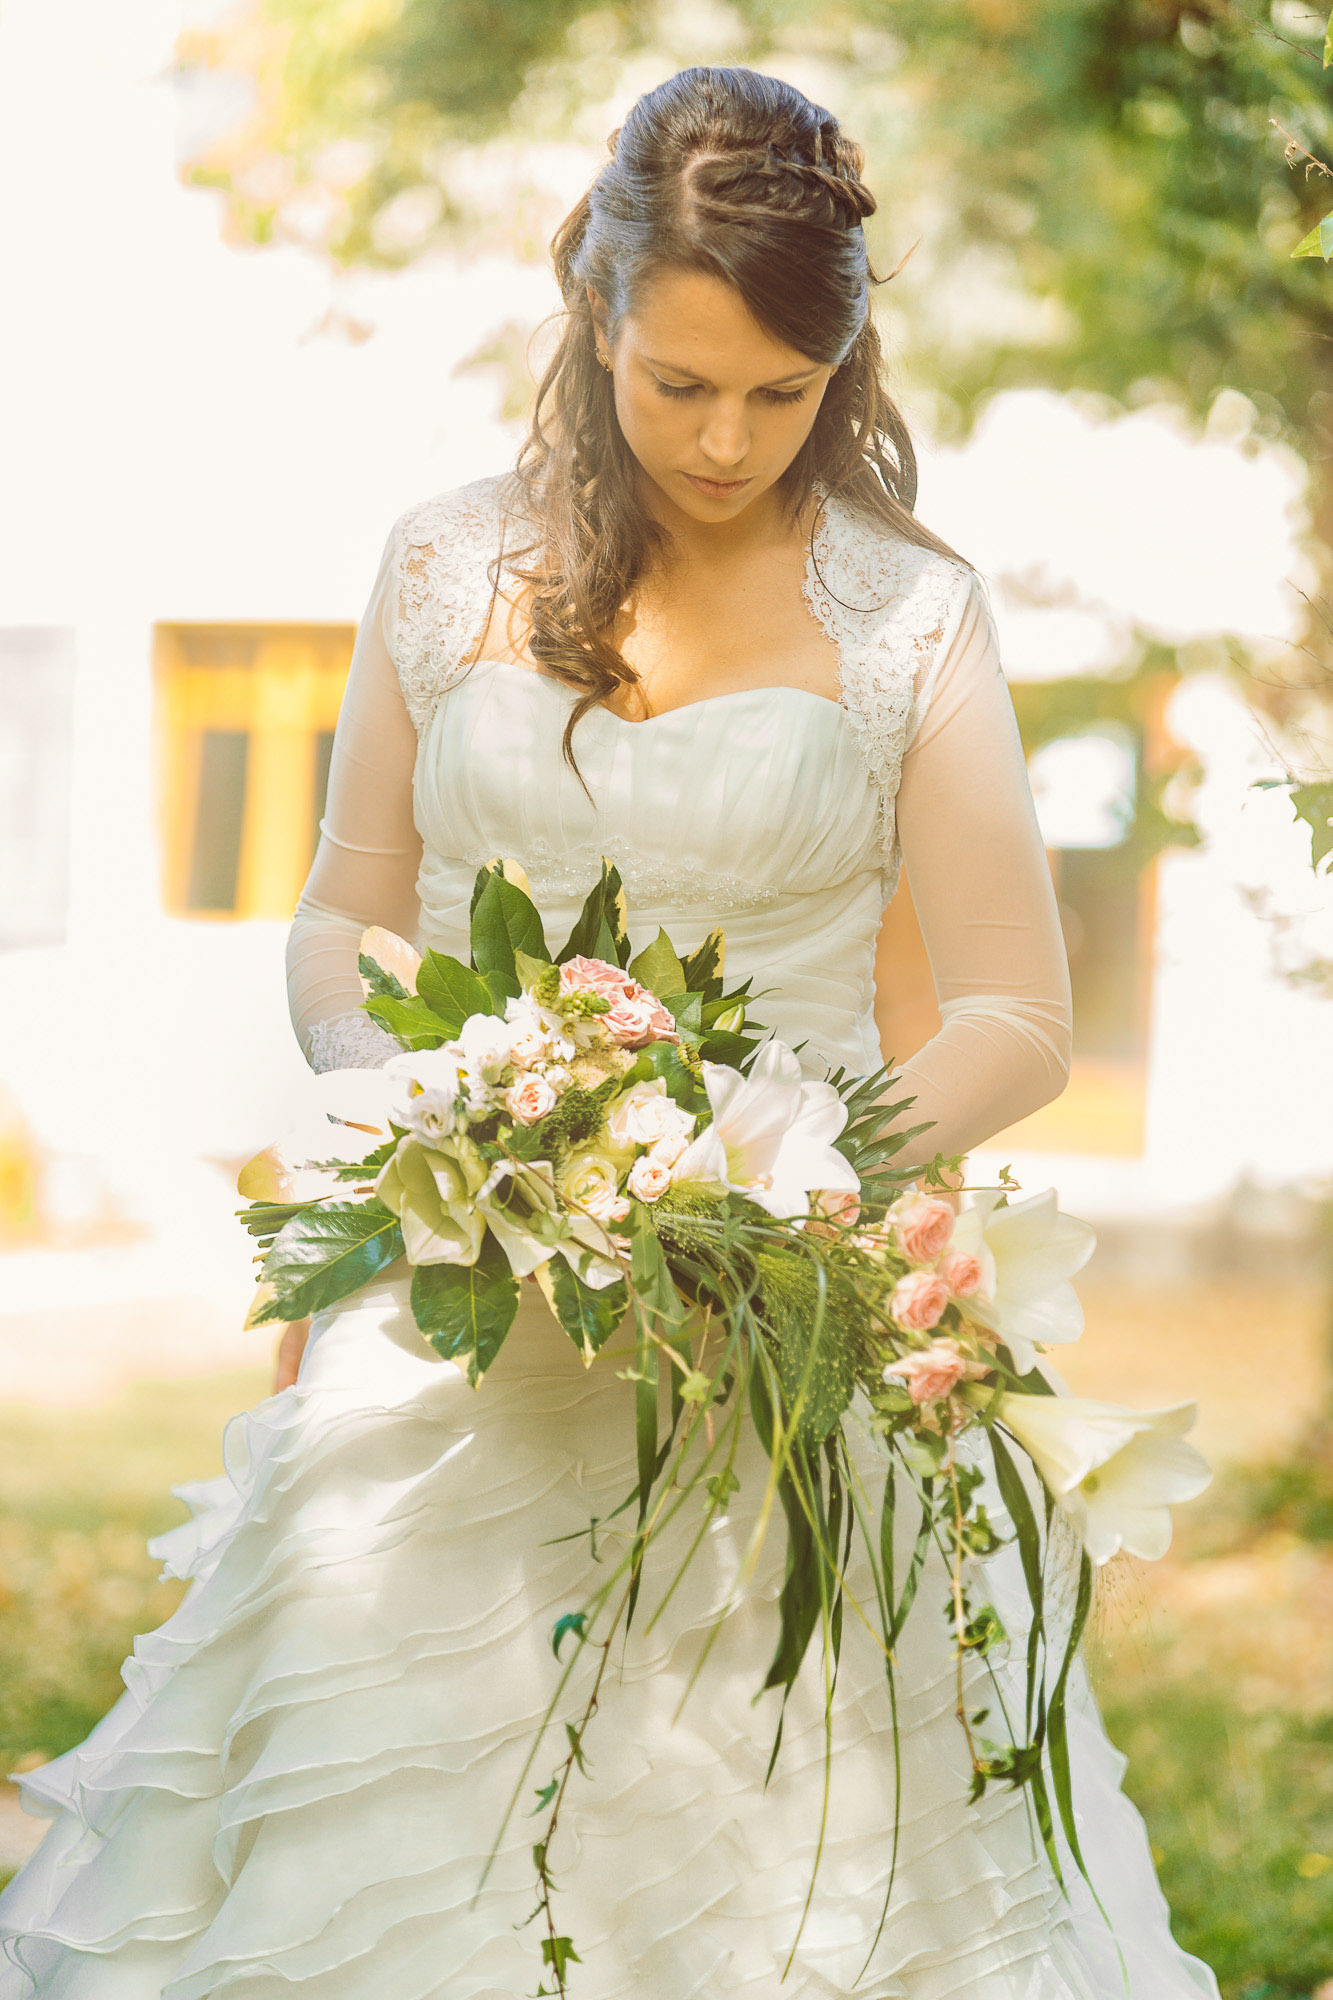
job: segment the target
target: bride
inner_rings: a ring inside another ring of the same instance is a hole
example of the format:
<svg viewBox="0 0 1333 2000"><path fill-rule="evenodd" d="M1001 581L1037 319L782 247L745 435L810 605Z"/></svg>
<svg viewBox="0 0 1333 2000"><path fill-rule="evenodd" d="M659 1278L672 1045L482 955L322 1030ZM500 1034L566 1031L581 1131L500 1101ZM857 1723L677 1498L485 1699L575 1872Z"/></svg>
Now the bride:
<svg viewBox="0 0 1333 2000"><path fill-rule="evenodd" d="M477 868L498 854L519 861L558 946L607 855L624 877L636 950L664 926L682 951L723 927L729 982L756 974L756 1016L797 1050L807 1075L878 1068L872 969L878 925L905 860L934 975L943 1027L901 1070L927 1131L910 1166L971 1148L1060 1091L1067 1075L1071 1002L1056 909L985 591L975 571L914 518L913 446L882 380L862 222L873 209L858 148L794 88L744 70L692 68L640 99L554 245L566 323L517 469L412 506L392 530L357 643L335 742L327 818L288 948L293 1021L315 1069L377 1065L398 1047L359 1009L358 941L372 923L467 958L468 899ZM552 1626L584 1596L604 1519L634 1483L633 1386L606 1360L587 1370L530 1284L506 1348L478 1391L419 1337L398 1266L285 1339L277 1392L227 1424L223 1476L178 1487L192 1518L149 1545L188 1594L124 1664L125 1694L79 1747L21 1780L26 1806L55 1823L0 1901L0 2000L508 2000L555 1988L531 1915L533 1820L513 1816L482 1874L553 1686ZM1217 2000L1214 1975L1174 1942L1146 1839L1079 1659L1071 1687L1070 1742L1080 1840L1101 1908L1071 1867L1063 1895L1035 1834L1029 1793L993 1784L971 1804L934 1553L900 1648L897 1754L881 1659L850 1620L834 1699L830 1810L810 1903L823 1785L823 1689L807 1660L766 1786L777 1691L755 1699L772 1646L782 1558L770 1545L676 1718L704 1634L728 1599L764 1483L751 1438L738 1490L663 1616L616 1647L590 1743L591 1779L571 1789L552 1858L577 2000L842 2000ZM1020 1677L1025 1595L1011 1545L977 1569L1005 1621ZM525 1809L558 1753L532 1764ZM894 1821L901 1844L886 1904Z"/></svg>

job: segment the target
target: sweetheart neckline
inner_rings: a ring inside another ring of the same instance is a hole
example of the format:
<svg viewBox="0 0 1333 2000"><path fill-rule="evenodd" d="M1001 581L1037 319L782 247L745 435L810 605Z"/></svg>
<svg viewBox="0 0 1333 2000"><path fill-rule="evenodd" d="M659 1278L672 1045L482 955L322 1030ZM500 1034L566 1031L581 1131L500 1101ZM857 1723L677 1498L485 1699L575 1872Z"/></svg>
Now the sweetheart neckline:
<svg viewBox="0 0 1333 2000"><path fill-rule="evenodd" d="M793 694L835 711L849 722L854 722L851 712L843 701L791 684L778 683L728 690L662 711L637 721L621 716L599 702L587 714L601 714L620 727L636 730L728 700L759 695ZM490 658L473 661L473 668L515 668L530 680L553 687L562 694L573 696L574 690L556 677L542 672L516 660Z"/></svg>

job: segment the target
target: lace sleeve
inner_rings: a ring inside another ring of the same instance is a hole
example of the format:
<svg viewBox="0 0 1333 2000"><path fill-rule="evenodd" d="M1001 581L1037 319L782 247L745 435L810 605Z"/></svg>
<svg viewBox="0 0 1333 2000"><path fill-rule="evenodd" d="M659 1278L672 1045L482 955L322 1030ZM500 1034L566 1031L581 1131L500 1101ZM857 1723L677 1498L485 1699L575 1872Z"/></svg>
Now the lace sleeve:
<svg viewBox="0 0 1333 2000"><path fill-rule="evenodd" d="M415 886L422 848L412 814L413 775L417 743L391 652L401 531L396 526L384 549L376 581L358 631L334 738L325 810L317 850L290 929L287 948L288 998L292 1021L304 1053L315 1068L374 1066L399 1049L361 1010L362 990L358 969L359 939L367 925L378 924L412 940L420 918Z"/></svg>
<svg viewBox="0 0 1333 2000"><path fill-rule="evenodd" d="M896 801L897 825L913 900L930 963L943 1027L902 1068L903 1080L917 1094L911 1117L936 1121L916 1144L928 1151L966 1152L1060 1093L1069 1075L1072 1017L1069 972L1052 881L1027 775L1025 759L984 584L971 575L956 627L927 668L912 714Z"/></svg>
<svg viewBox="0 0 1333 2000"><path fill-rule="evenodd" d="M885 872L884 899L886 906L897 886L901 855L897 826L896 803L904 754L932 674L959 625L968 598L971 572L958 562L886 532L882 524L864 519L835 498L828 503L814 540L804 593L811 611L838 649L841 699L858 734L861 751L878 793L878 822Z"/></svg>
<svg viewBox="0 0 1333 2000"><path fill-rule="evenodd" d="M500 541L500 478L488 478L440 495L409 510L399 522L390 644L407 710L418 733L426 727L445 692L462 674L486 627L492 591L490 568Z"/></svg>

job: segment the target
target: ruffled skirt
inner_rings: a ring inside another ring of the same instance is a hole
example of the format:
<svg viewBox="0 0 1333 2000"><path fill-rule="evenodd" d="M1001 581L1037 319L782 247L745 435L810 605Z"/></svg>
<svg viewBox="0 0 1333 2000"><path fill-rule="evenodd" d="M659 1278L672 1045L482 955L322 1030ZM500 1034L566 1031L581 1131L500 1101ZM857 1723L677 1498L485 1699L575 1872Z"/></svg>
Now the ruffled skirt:
<svg viewBox="0 0 1333 2000"><path fill-rule="evenodd" d="M532 1848L545 1820L526 1816L566 1749L562 1720L579 1714L597 1655L589 1647L525 1776L534 1737L560 1674L551 1631L598 1579L588 1521L609 1515L634 1484L633 1390L609 1355L587 1370L531 1285L501 1358L478 1390L424 1347L398 1279L379 1282L316 1321L297 1384L227 1424L224 1475L177 1488L193 1517L148 1545L190 1587L174 1615L136 1642L120 1700L78 1748L20 1779L26 1807L55 1823L0 1900L0 2000L521 2000L542 1978ZM1105 1735L1081 1660L1071 1678L1069 1730L1079 1839L1115 1937L1070 1862L1066 1901L1044 1856L1027 1793L994 1785L973 1805L945 1618L946 1569L933 1548L899 1652L899 1769L882 1654L856 1614L848 1612L834 1703L827 1820L813 1897L785 1981L820 1837L825 1767L824 1695L817 1636L790 1701L778 1763L764 1786L780 1695L757 1695L776 1640L784 1535L776 1528L677 1717L705 1635L728 1602L764 1486L765 1464L751 1436L736 1466L742 1483L656 1623L649 1620L700 1515L687 1503L651 1559L633 1629L615 1642L586 1744L591 1775L572 1777L553 1849L557 1923L582 1956L569 1975L573 2000L844 2000L1218 2000L1213 1973L1174 1943L1140 1815L1119 1788L1125 1760ZM1013 1638L991 1661L1010 1713L1022 1721L1025 1595L1014 1549L974 1568L974 1598L995 1603ZM1004 1736L995 1687L981 1662L969 1661L968 1706L989 1704L986 1733ZM625 1515L597 1535L604 1564L622 1553ZM905 1506L896 1526L903 1575L918 1510ZM881 1928L899 1784L898 1871ZM856 1446L873 1499L882 1447ZM482 1886L481 1875L516 1787L520 1800ZM990 1483L981 1497L1001 1529L1008 1519Z"/></svg>

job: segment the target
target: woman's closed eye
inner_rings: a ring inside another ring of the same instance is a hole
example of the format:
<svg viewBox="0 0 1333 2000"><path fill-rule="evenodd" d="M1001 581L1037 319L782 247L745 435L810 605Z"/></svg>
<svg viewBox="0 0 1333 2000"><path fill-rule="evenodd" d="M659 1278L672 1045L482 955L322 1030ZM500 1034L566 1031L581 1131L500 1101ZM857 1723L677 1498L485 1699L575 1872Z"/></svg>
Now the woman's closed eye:
<svg viewBox="0 0 1333 2000"><path fill-rule="evenodd" d="M685 384L672 384L654 376L655 385L662 394L674 398L687 398L699 393L703 385L699 383ZM794 391L784 391L765 389L757 392L768 402L776 404L791 404L804 400L808 390L802 388Z"/></svg>

